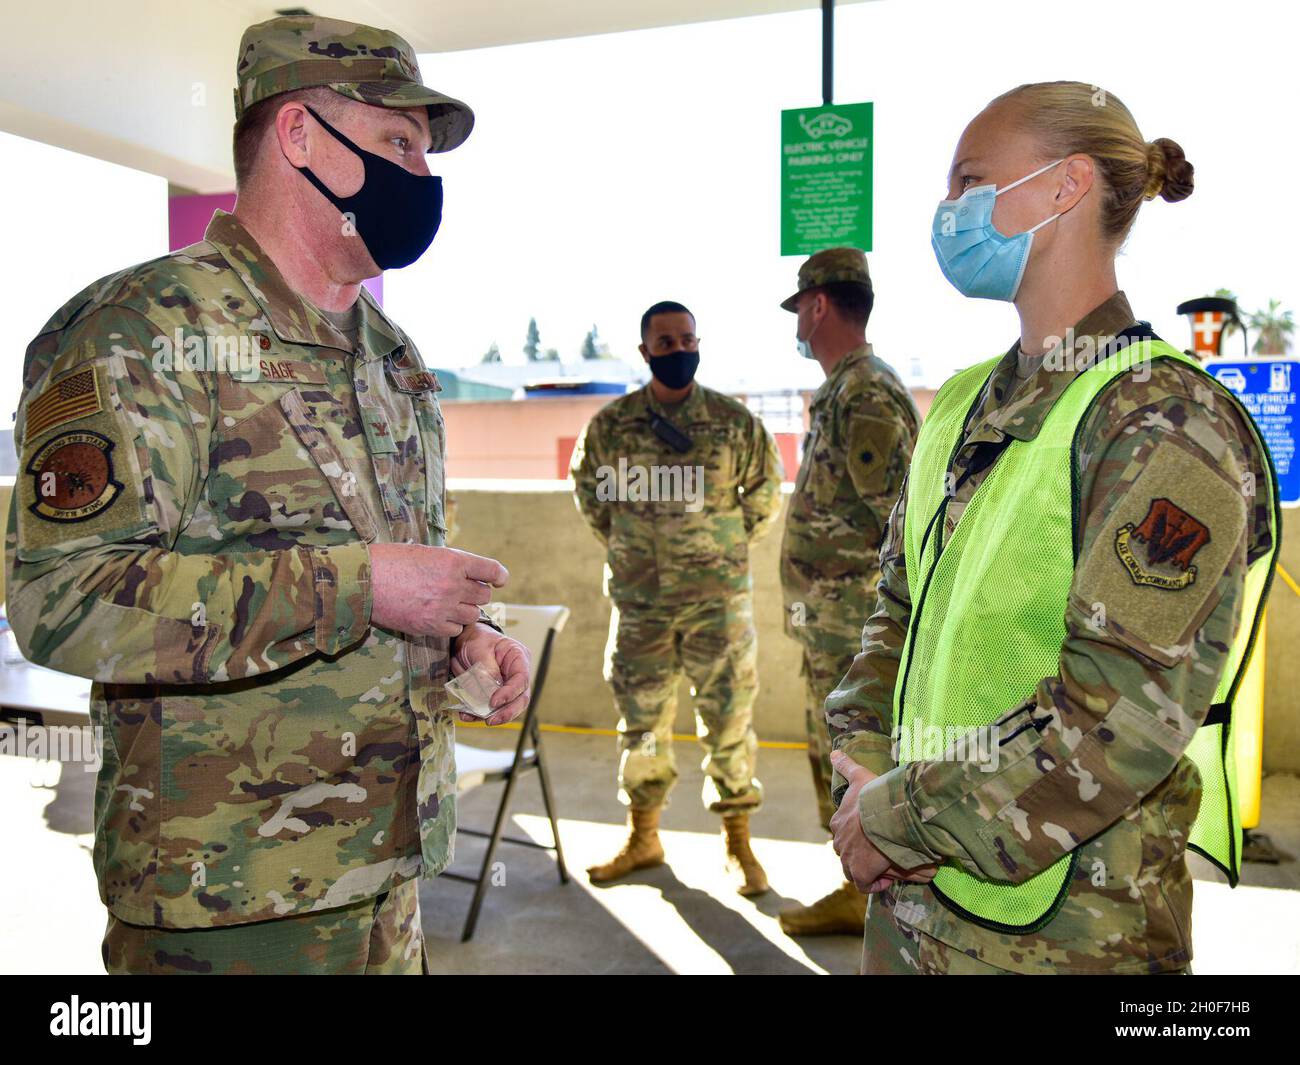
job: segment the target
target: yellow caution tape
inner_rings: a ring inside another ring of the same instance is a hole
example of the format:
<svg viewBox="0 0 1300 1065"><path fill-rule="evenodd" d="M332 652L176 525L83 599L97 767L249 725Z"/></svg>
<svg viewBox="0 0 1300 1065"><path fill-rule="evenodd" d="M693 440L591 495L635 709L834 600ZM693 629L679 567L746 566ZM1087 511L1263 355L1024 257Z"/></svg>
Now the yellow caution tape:
<svg viewBox="0 0 1300 1065"><path fill-rule="evenodd" d="M618 730L576 726L570 726L547 724L541 724L540 729L544 732L584 735L594 735L614 737L619 735ZM759 741L759 747L769 749L796 750L807 750L807 742ZM488 726L482 722L457 722L456 728L485 728L518 730L522 727L517 721L499 726ZM681 742L689 742L698 741L698 736L687 734L673 734L673 740Z"/></svg>
<svg viewBox="0 0 1300 1065"><path fill-rule="evenodd" d="M1293 592L1300 596L1300 585L1296 581L1286 570L1280 563L1276 563L1276 569L1278 573Z"/></svg>

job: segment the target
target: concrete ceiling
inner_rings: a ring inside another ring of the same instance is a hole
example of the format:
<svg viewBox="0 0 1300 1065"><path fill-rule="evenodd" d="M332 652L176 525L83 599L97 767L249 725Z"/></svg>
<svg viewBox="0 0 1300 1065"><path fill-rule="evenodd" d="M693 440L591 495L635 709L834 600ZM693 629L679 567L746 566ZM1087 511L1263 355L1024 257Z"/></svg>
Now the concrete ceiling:
<svg viewBox="0 0 1300 1065"><path fill-rule="evenodd" d="M0 129L164 176L175 186L206 192L227 191L234 185L229 159L234 59L241 32L247 25L270 18L287 5L233 0L63 0L55 6L24 0L7 6L6 31L9 40L30 42L24 49L10 49L0 70ZM459 50L815 8L820 0L331 0L326 4L303 4L310 12L396 29L420 53Z"/></svg>
<svg viewBox="0 0 1300 1065"><path fill-rule="evenodd" d="M820 0L432 0L332 0L324 5L303 4L309 10L357 22L390 27L404 36L420 53L459 50L732 18L820 7ZM251 12L265 9L264 5L239 3L234 5ZM842 4L861 0L837 0Z"/></svg>

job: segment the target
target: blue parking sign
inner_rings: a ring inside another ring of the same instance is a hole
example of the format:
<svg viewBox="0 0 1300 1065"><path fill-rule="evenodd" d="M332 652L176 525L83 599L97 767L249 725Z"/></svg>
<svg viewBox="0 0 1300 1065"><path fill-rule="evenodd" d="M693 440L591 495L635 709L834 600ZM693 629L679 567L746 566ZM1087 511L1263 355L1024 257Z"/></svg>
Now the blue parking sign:
<svg viewBox="0 0 1300 1065"><path fill-rule="evenodd" d="M1235 394L1252 416L1271 455L1279 481L1281 502L1285 507L1300 504L1300 466L1296 460L1297 434L1300 430L1300 405L1297 400L1300 383L1300 360L1279 358L1256 358L1239 361L1211 360L1205 364L1205 369Z"/></svg>

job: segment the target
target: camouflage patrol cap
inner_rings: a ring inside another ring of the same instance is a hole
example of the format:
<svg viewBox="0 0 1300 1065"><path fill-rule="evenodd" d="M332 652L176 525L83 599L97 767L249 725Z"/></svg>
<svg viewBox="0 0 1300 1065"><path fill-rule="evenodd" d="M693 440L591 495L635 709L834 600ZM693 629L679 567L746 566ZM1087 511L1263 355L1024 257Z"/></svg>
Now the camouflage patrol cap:
<svg viewBox="0 0 1300 1065"><path fill-rule="evenodd" d="M344 21L311 16L283 16L246 28L240 44L235 95L236 121L251 105L278 94L308 87L325 86L355 101L394 108L427 105L434 153L448 151L462 144L475 124L472 110L464 103L423 85L414 51L405 40L393 32Z"/></svg>
<svg viewBox="0 0 1300 1065"><path fill-rule="evenodd" d="M822 250L809 257L801 266L798 273L798 284L796 293L781 303L782 308L791 312L796 311L797 296L807 289L838 282L851 282L859 284L870 290L872 286L865 255L861 250L850 247L835 247Z"/></svg>

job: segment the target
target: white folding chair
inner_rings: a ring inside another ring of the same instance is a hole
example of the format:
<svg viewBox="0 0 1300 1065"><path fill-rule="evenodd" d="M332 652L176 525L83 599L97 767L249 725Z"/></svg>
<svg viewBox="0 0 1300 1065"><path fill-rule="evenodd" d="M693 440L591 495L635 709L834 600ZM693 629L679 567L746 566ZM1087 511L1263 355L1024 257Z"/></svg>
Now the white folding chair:
<svg viewBox="0 0 1300 1065"><path fill-rule="evenodd" d="M499 842L506 842L555 852L560 880L566 884L569 879L562 852L553 795L543 755L538 713L554 637L562 630L570 615L569 607L560 605L538 606L511 604L492 604L486 609L509 636L528 647L531 657L530 702L522 722L519 739L513 750L490 750L456 742L455 749L459 793L487 783L505 782L491 832L459 827L461 833L489 840L477 877L445 871L441 876L475 885L475 891L462 936L462 942L469 941L474 932L488 882L492 861ZM555 843L547 845L517 836L503 835L514 787L520 775L536 769L543 800Z"/></svg>

